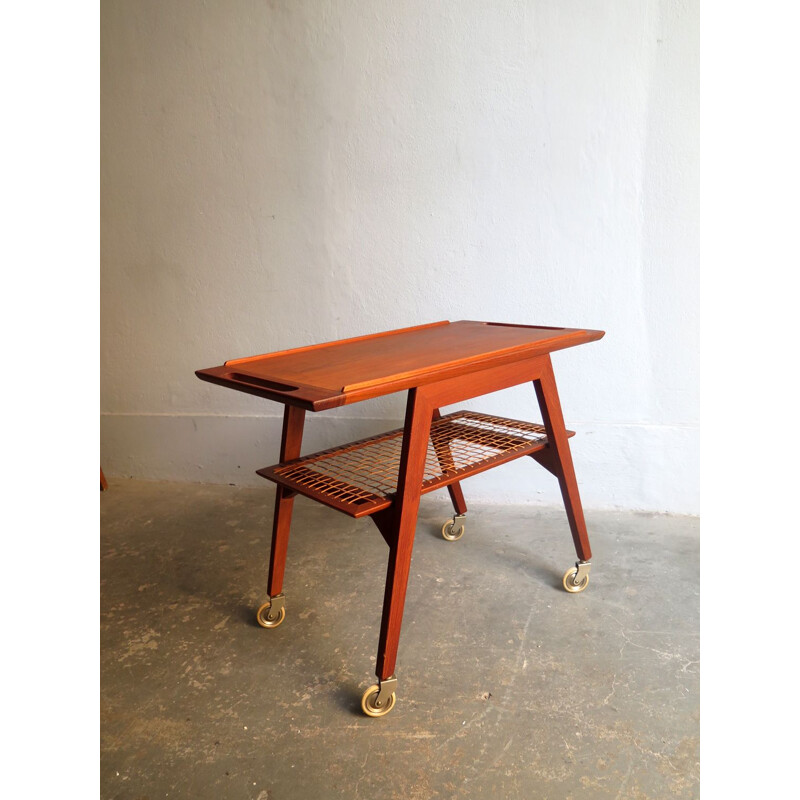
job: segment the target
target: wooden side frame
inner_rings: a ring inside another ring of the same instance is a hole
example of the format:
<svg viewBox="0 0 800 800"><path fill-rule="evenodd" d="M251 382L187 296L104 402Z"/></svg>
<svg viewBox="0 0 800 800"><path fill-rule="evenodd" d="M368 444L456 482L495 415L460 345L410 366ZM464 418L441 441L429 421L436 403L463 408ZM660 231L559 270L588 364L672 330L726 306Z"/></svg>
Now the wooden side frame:
<svg viewBox="0 0 800 800"><path fill-rule="evenodd" d="M590 560L591 552L568 440L550 356L543 355L411 389L408 393L396 497L391 506L373 514L372 518L389 547L389 554L376 668L376 674L381 681L391 678L395 670L427 449L432 420L440 413L438 408L530 381L533 383L549 441L549 447L531 455L558 479L576 552L581 560ZM269 569L268 594L272 597L282 592L294 492L277 485ZM281 463L300 457L305 410L288 404L285 408L280 455ZM455 509L466 508L458 484L453 484L456 494L451 493ZM442 452L439 457L446 460L447 454Z"/></svg>
<svg viewBox="0 0 800 800"><path fill-rule="evenodd" d="M420 492L431 421L439 408L526 382L532 381L551 445L542 461L558 478L576 551L582 561L592 557L566 431L549 354L517 362L415 388L408 393L403 443L398 478L398 491L393 505L373 518L390 548L376 668L376 675L382 682L394 676L420 498Z"/></svg>

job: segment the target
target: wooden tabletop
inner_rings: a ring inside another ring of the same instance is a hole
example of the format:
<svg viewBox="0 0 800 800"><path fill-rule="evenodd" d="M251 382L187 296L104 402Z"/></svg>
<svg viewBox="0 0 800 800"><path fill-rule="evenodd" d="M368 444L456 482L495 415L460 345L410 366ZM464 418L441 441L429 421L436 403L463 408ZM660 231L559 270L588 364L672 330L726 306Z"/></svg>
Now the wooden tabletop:
<svg viewBox="0 0 800 800"><path fill-rule="evenodd" d="M201 379L276 401L317 411L367 399L596 340L604 335L604 331L471 321L440 322L228 361L222 366L199 370L195 373Z"/></svg>

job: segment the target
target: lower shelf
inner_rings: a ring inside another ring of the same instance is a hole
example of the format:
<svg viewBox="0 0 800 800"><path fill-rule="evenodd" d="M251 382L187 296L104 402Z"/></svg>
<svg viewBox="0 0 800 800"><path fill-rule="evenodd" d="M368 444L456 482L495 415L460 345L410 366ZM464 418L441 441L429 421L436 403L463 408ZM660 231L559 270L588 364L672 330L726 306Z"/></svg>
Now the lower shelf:
<svg viewBox="0 0 800 800"><path fill-rule="evenodd" d="M283 463L257 470L258 474L286 488L357 518L372 514L390 506L396 491L403 435L403 428L392 431ZM545 429L542 425L467 411L458 411L433 421L421 491L422 495L503 463L544 449L548 443Z"/></svg>

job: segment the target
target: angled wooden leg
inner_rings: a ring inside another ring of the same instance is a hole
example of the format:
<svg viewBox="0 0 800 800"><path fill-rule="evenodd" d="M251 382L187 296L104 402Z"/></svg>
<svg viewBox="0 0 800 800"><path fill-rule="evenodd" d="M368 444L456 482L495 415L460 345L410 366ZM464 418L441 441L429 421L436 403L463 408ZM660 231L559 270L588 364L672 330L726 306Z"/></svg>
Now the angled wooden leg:
<svg viewBox="0 0 800 800"><path fill-rule="evenodd" d="M276 492L268 584L268 594L272 596L281 593L284 575L289 533L294 499L294 493L279 485ZM287 404L285 408L279 461L282 463L300 457L305 410Z"/></svg>
<svg viewBox="0 0 800 800"><path fill-rule="evenodd" d="M533 382L552 454L552 458L548 466L558 479L573 539L578 557L582 561L589 561L591 557L590 545L567 435L550 358L548 356L538 379Z"/></svg>
<svg viewBox="0 0 800 800"><path fill-rule="evenodd" d="M295 493L277 485L276 491L267 593L271 599L258 610L257 619L263 627L275 627L283 621L284 614L282 588L285 568L292 511ZM286 404L284 415L280 455L280 463L300 457L305 410Z"/></svg>
<svg viewBox="0 0 800 800"><path fill-rule="evenodd" d="M405 422L405 431L400 460L398 488L393 505L393 524L394 534L391 541L376 669L377 676L382 682L392 678L394 673L413 546L420 495L431 424L433 408L419 389L413 389L409 391Z"/></svg>
<svg viewBox="0 0 800 800"><path fill-rule="evenodd" d="M450 496L456 515L466 515L467 509L461 486L459 482L455 482L446 487ZM449 447L440 443L434 442L434 448L440 465L443 471L454 468L454 464L451 452ZM438 420L441 416L439 409L433 410L433 420Z"/></svg>

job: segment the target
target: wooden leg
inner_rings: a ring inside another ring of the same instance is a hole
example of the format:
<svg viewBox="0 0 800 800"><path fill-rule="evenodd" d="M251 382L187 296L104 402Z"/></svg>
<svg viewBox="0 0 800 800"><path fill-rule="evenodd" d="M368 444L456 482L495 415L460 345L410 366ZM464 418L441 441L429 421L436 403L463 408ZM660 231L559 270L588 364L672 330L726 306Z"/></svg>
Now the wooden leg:
<svg viewBox="0 0 800 800"><path fill-rule="evenodd" d="M551 362L549 356L539 378L533 382L553 456L552 462L553 470L558 479L573 539L578 557L582 561L590 561L591 553L587 531L570 449Z"/></svg>
<svg viewBox="0 0 800 800"><path fill-rule="evenodd" d="M433 408L418 389L413 389L409 391L405 422L405 427L398 478L398 488L393 507L393 522L394 534L391 541L376 669L377 676L382 682L393 676L395 668L418 511Z"/></svg>
<svg viewBox="0 0 800 800"><path fill-rule="evenodd" d="M466 515L467 509L460 483L456 482L447 486L448 491L455 511L457 515Z"/></svg>
<svg viewBox="0 0 800 800"><path fill-rule="evenodd" d="M466 514L467 509L460 483L456 482L447 486L448 492L455 511L457 515L461 515ZM434 448L440 465L444 471L453 467L454 465L451 453L449 447L434 443ZM433 411L433 420L438 420L441 416L439 409Z"/></svg>
<svg viewBox="0 0 800 800"><path fill-rule="evenodd" d="M104 491L108 489L108 484L103 472L102 467L100 470L100 491Z"/></svg>
<svg viewBox="0 0 800 800"><path fill-rule="evenodd" d="M270 598L282 592L291 518L294 499L294 493L281 486L277 486L269 567L268 592ZM305 410L287 404L285 408L280 455L280 463L300 457Z"/></svg>

